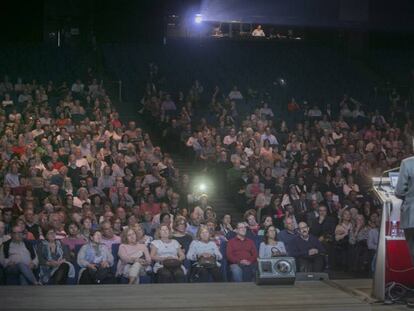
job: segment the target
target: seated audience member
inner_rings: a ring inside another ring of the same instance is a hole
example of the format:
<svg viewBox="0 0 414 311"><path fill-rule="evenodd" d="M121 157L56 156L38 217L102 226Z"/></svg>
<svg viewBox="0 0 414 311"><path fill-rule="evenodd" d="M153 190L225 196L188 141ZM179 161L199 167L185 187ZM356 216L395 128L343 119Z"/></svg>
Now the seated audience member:
<svg viewBox="0 0 414 311"><path fill-rule="evenodd" d="M260 226L257 222L256 217L256 213L254 210L250 210L246 212L244 216L245 216L245 220L248 226L249 231L254 235L256 236L257 235L260 228Z"/></svg>
<svg viewBox="0 0 414 311"><path fill-rule="evenodd" d="M264 234L264 241L260 243L259 254L259 258L268 258L280 256L286 256L287 254L284 243L280 241L278 241L276 228L272 225L271 225L265 229Z"/></svg>
<svg viewBox="0 0 414 311"><path fill-rule="evenodd" d="M77 261L82 270L79 273L79 284L110 284L115 282L111 269L114 263L114 259L112 253L105 244L102 243L102 233L98 230L91 233L90 242L82 246L78 254Z"/></svg>
<svg viewBox="0 0 414 311"><path fill-rule="evenodd" d="M221 231L223 235L227 235L227 233L231 232L234 230L231 223L232 219L231 220L231 215L227 214L225 214L222 219L221 223L220 224L220 231Z"/></svg>
<svg viewBox="0 0 414 311"><path fill-rule="evenodd" d="M70 257L70 262L74 263L76 259L75 252L75 250L77 245L81 245L81 246L87 243L87 238L86 240L84 236L80 234L80 228L78 224L74 222L73 222L66 226L66 232L68 232L68 236L65 238L61 240L62 245L68 248Z"/></svg>
<svg viewBox="0 0 414 311"><path fill-rule="evenodd" d="M31 233L32 233L35 239L39 239L41 235L41 230L39 224L38 225L35 221L35 214L32 208L26 208L24 212L24 218L26 230Z"/></svg>
<svg viewBox="0 0 414 311"><path fill-rule="evenodd" d="M5 242L11 239L10 235L9 234L5 234L5 223L2 221L0 221L0 246Z"/></svg>
<svg viewBox="0 0 414 311"><path fill-rule="evenodd" d="M143 244L148 248L149 248L151 243L153 240L153 238L152 237L145 234L145 232L143 224L139 223L138 223L131 227L136 232L137 236L137 239L138 243Z"/></svg>
<svg viewBox="0 0 414 311"><path fill-rule="evenodd" d="M237 223L237 234L235 237L228 241L227 249L226 253L232 275L233 282L251 281L254 276L255 272L255 267L257 259L257 250L254 242L250 239L246 237L247 228L247 224L243 222Z"/></svg>
<svg viewBox="0 0 414 311"><path fill-rule="evenodd" d="M204 220L205 217L204 216L207 209L211 208L211 207L208 203L208 197L206 194L202 194L199 199L199 203L196 207L195 205L193 212L197 214L197 215L200 219Z"/></svg>
<svg viewBox="0 0 414 311"><path fill-rule="evenodd" d="M285 228L285 229L281 231L278 235L279 240L284 243L286 250L288 255L292 256L292 252L294 247L294 242L298 234L297 230L294 229L294 222L292 218L291 217L287 217L284 222Z"/></svg>
<svg viewBox="0 0 414 311"><path fill-rule="evenodd" d="M369 224L369 228L367 240L367 246L370 258L370 264L371 262L370 270L371 274L375 269L374 270L375 264L375 259L379 241L379 226L378 221L374 220L371 216L368 223ZM374 213L370 216L376 215L377 217L375 218L378 218L378 214Z"/></svg>
<svg viewBox="0 0 414 311"><path fill-rule="evenodd" d="M216 245L220 248L220 245L223 243L227 242L227 240L221 231L217 231L217 224L216 219L212 218L206 220L205 224L209 230L210 234L210 240L214 241Z"/></svg>
<svg viewBox="0 0 414 311"><path fill-rule="evenodd" d="M349 251L350 247L349 238L350 240L350 234L353 229L352 216L350 210L344 209L340 217L339 223L336 227L335 232L334 253L335 251L334 264L333 262L334 268L345 269L343 270L348 270L349 266L350 255Z"/></svg>
<svg viewBox="0 0 414 311"><path fill-rule="evenodd" d="M161 212L160 204L155 202L154 197L154 196L151 192L150 195L149 193L145 202L141 203L140 208L140 215L144 215L144 213L149 212L151 215L153 217Z"/></svg>
<svg viewBox="0 0 414 311"><path fill-rule="evenodd" d="M112 245L114 244L118 244L121 242L121 238L119 236L115 235L113 230L112 225L109 221L104 221L100 226L102 233L102 242L100 242L106 246L107 246L108 250L112 251Z"/></svg>
<svg viewBox="0 0 414 311"><path fill-rule="evenodd" d="M349 237L350 247L350 259L351 261L350 265L351 271L369 271L368 269L369 257L370 259L367 243L368 235L370 228L366 223L364 215L358 214L355 221L355 225L350 233L350 239Z"/></svg>
<svg viewBox="0 0 414 311"><path fill-rule="evenodd" d="M186 232L188 233L193 237L195 237L198 231L198 229L200 225L201 219L199 215L199 214L192 212L190 216L190 220L187 226Z"/></svg>
<svg viewBox="0 0 414 311"><path fill-rule="evenodd" d="M121 276L128 278L128 284L134 284L139 283L139 277L141 273L145 275L145 268L151 264L151 258L148 249L146 245L139 242L136 231L132 229L125 229L122 233L122 243L119 248L118 254L119 258L116 275Z"/></svg>
<svg viewBox="0 0 414 311"><path fill-rule="evenodd" d="M86 241L89 241L90 237L90 235L93 229L93 225L92 218L90 217L83 217L81 221L81 228L80 232L82 237L85 238ZM111 212L111 218L113 214Z"/></svg>
<svg viewBox="0 0 414 311"><path fill-rule="evenodd" d="M219 269L220 265L219 261L223 258L218 247L215 242L210 239L210 232L207 226L202 225L199 229L197 233L196 240L192 241L190 245L189 250L187 254L187 259L195 262L191 269L191 280L197 282L207 282L210 275L215 282L220 282L222 279L221 273Z"/></svg>
<svg viewBox="0 0 414 311"><path fill-rule="evenodd" d="M291 255L295 257L298 262L299 272L319 272L323 271L324 265L324 257L325 249L317 238L309 234L309 227L304 221L299 224L299 231L300 235L296 237L294 243L294 247Z"/></svg>
<svg viewBox="0 0 414 311"><path fill-rule="evenodd" d="M169 226L165 225L161 225L157 233L157 239L151 242L151 258L155 263L153 267L158 283L181 283L185 282L185 269L182 265L183 260L185 259L185 255L180 245L177 241L170 238L171 234Z"/></svg>
<svg viewBox="0 0 414 311"><path fill-rule="evenodd" d="M193 241L193 237L188 233L186 232L187 226L187 222L184 216L177 216L174 221L173 229L174 229L173 235L173 239L179 242L181 246L185 253L186 255L187 253L189 248L192 241Z"/></svg>
<svg viewBox="0 0 414 311"><path fill-rule="evenodd" d="M15 225L20 227L20 228L23 232L23 239L27 241L34 241L35 239L34 235L26 229L24 220L21 218L19 218L15 221Z"/></svg>
<svg viewBox="0 0 414 311"><path fill-rule="evenodd" d="M170 208L168 204L164 202L160 204L160 212L152 217L152 223L154 228L157 228L162 222L166 220L167 219L163 219L167 214L170 221L171 221L170 226L171 229L172 227L172 222L173 216L170 212Z"/></svg>
<svg viewBox="0 0 414 311"><path fill-rule="evenodd" d="M74 251L76 247L76 245L82 245L86 244L88 240L82 235L80 233L80 227L77 223L73 222L71 222L66 226L66 230L68 233L67 237L61 240L62 244L67 247L70 251Z"/></svg>
<svg viewBox="0 0 414 311"><path fill-rule="evenodd" d="M73 265L69 262L70 258L69 249L63 245L61 241L56 239L56 232L52 229L46 233L46 239L42 241L38 248L39 263L40 271L40 280L42 284L63 285L67 283L67 278L75 278L75 270Z"/></svg>
<svg viewBox="0 0 414 311"><path fill-rule="evenodd" d="M320 205L318 209L318 215L311 224L310 229L310 234L317 237L322 243L326 243L333 242L335 233L336 221L333 217L328 215L327 208L326 206Z"/></svg>
<svg viewBox="0 0 414 311"><path fill-rule="evenodd" d="M153 235L153 228L152 217L150 212L145 212L142 217L143 221L141 224L143 227L146 235Z"/></svg>
<svg viewBox="0 0 414 311"><path fill-rule="evenodd" d="M258 232L258 236L263 236L265 235L265 231L271 226L273 226L273 220L271 216L264 216L264 218L261 225L260 224L260 228ZM279 230L277 229L276 229L277 231Z"/></svg>
<svg viewBox="0 0 414 311"><path fill-rule="evenodd" d="M259 26L258 24L257 28L254 29L252 33L252 36L255 37L265 37L265 34L260 24Z"/></svg>
<svg viewBox="0 0 414 311"><path fill-rule="evenodd" d="M14 277L18 277L22 286L28 284L33 285L40 285L41 283L37 281L33 271L38 265L38 257L32 245L23 239L23 229L19 226L13 226L11 234L11 239L3 243L0 250L0 263L4 269L6 280L8 280Z"/></svg>

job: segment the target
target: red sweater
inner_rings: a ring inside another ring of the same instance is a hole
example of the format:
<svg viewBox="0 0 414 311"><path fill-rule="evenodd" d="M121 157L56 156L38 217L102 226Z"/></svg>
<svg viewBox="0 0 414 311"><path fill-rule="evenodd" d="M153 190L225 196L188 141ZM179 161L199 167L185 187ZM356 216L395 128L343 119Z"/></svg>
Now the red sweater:
<svg viewBox="0 0 414 311"><path fill-rule="evenodd" d="M237 235L234 239L229 240L226 253L228 262L231 264L238 264L242 259L247 260L254 264L257 260L257 256L258 256L256 247L254 242L250 239L246 238L242 241Z"/></svg>

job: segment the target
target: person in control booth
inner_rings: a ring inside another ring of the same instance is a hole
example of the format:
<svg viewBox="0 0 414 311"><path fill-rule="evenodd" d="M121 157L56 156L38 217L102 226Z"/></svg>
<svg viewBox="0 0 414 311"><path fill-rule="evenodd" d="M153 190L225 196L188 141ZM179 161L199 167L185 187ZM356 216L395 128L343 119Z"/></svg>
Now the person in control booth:
<svg viewBox="0 0 414 311"><path fill-rule="evenodd" d="M261 25L258 25L257 28L256 27L252 33L252 36L255 37L265 37L265 34L263 30Z"/></svg>

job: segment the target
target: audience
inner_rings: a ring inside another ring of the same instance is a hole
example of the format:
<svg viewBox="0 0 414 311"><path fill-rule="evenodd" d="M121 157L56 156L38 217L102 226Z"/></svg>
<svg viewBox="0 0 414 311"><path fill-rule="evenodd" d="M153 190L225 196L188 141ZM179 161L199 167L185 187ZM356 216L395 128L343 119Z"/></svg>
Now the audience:
<svg viewBox="0 0 414 311"><path fill-rule="evenodd" d="M228 267L235 282L252 280L258 255L262 258L284 255L294 256L301 271L343 270L368 272L377 245L380 210L368 192L371 177L396 164L412 152L404 146L414 136L409 112L397 120L395 114L404 96L393 90L391 111L374 108L345 95L336 103L327 98L318 103L292 98L289 103L279 103L264 91L232 85L231 92L219 85L210 93L197 79L187 93L181 91L176 93L162 82L158 69L151 65L150 82L142 101L142 118L161 134L163 145L155 145L140 120L124 123L106 91L96 78L76 79L75 83L26 83L23 79L1 92L0 123L1 188L0 193L0 270L8 279L20 279L22 284L63 284L69 282L75 269L81 284L114 283L113 267L117 267L116 275L132 284L139 283L140 277L155 272L157 282L185 282L187 266L191 281L223 280ZM216 180L218 193L236 205L246 222L233 226L232 219L242 219L237 215L223 214L205 194L192 192L192 178L177 169L173 159L167 151L186 158L194 170L201 170ZM23 259L13 260L14 249L22 255ZM227 251L220 254L221 244L227 244ZM154 232L159 232L159 239L153 240Z"/></svg>

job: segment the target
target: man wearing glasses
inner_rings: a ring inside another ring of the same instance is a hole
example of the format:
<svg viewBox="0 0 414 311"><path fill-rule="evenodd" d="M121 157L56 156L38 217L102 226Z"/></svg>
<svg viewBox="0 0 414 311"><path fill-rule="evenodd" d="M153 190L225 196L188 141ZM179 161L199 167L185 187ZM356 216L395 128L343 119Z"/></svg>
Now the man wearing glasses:
<svg viewBox="0 0 414 311"><path fill-rule="evenodd" d="M298 226L300 235L296 238L293 244L294 246L291 255L295 257L299 264L299 272L322 272L324 265L324 258L323 253L325 253L325 250L318 238L309 234L309 229L308 225L304 222L300 222Z"/></svg>
<svg viewBox="0 0 414 311"><path fill-rule="evenodd" d="M253 241L246 237L247 228L247 224L243 222L237 223L237 235L233 239L229 240L227 247L227 258L230 264L230 268L232 275L233 282L252 281L255 274L255 269L258 255L256 247Z"/></svg>
<svg viewBox="0 0 414 311"><path fill-rule="evenodd" d="M4 268L7 279L13 278L13 276L19 277L21 285L36 285L40 284L37 280L32 270L38 266L38 258L31 244L23 239L23 229L19 226L13 226L11 234L11 239L3 244L0 250L0 263Z"/></svg>

